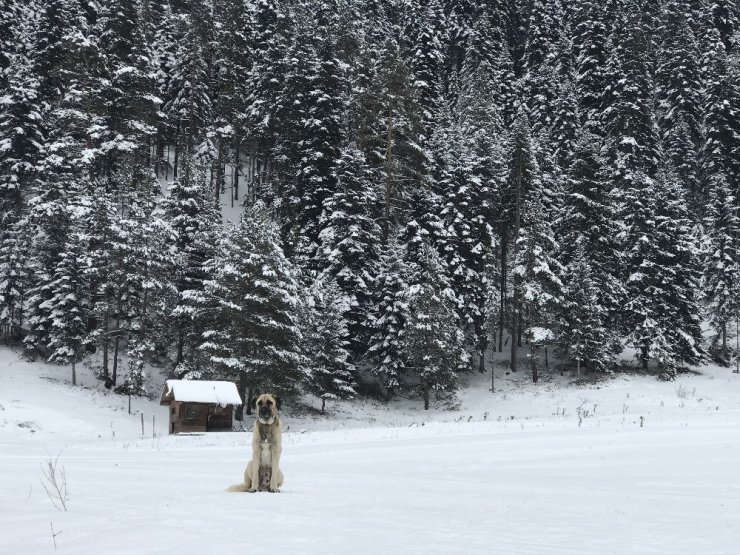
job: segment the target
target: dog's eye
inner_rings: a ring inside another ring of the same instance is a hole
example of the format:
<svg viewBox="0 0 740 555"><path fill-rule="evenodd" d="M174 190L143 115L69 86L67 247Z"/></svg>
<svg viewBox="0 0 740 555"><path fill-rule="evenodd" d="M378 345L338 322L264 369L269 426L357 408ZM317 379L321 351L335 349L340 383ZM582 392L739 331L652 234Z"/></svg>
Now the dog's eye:
<svg viewBox="0 0 740 555"><path fill-rule="evenodd" d="M271 406L273 404L272 401L268 400L266 404L269 406Z"/></svg>

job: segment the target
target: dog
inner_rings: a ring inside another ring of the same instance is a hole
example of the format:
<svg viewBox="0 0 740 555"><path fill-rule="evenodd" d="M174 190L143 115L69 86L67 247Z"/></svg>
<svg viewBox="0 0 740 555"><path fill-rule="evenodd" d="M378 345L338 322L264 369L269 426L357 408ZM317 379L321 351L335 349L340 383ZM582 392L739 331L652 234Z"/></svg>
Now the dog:
<svg viewBox="0 0 740 555"><path fill-rule="evenodd" d="M245 470L243 483L230 487L227 491L255 492L262 491L278 492L284 483L284 477L279 465L282 448L282 437L281 424L279 416L280 400L276 395L266 393L260 395L253 400L253 406L256 412L256 419L253 430L252 445L252 456Z"/></svg>

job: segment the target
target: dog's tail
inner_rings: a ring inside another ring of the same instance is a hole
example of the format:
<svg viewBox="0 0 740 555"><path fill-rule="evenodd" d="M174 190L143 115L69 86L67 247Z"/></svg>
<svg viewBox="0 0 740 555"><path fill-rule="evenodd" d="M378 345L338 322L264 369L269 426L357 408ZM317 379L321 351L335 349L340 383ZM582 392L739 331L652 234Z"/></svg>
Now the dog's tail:
<svg viewBox="0 0 740 555"><path fill-rule="evenodd" d="M243 483L239 483L241 484L235 484L230 486L225 490L228 492L247 492L247 489L245 484Z"/></svg>

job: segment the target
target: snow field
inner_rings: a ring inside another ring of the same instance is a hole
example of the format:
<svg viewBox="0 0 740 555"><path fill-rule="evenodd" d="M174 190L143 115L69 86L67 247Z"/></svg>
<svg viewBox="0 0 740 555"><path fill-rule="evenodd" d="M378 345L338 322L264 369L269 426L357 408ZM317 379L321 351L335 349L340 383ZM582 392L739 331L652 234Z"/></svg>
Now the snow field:
<svg viewBox="0 0 740 555"><path fill-rule="evenodd" d="M325 418L286 414L282 465L287 479L281 494L227 494L223 489L240 480L249 455L248 432L151 437L151 413L155 413L160 434L166 432L166 409L149 400L134 399L133 410L145 412L145 438L141 439L140 416L126 413L126 399L108 394L83 373L81 380L92 389L67 386L66 368L24 362L8 350L0 352L0 554L141 554L255 552L254 542L270 538L270 551L280 554L344 553L655 554L736 554L740 541L740 400L736 392L740 378L713 366L668 384L644 376L621 376L597 386L570 387L556 376L537 387L502 373L501 390L493 395L484 388L485 376L474 376L462 394L460 410L419 411L419 402L342 404ZM58 454L69 489L68 513L55 510L43 489L41 465Z"/></svg>

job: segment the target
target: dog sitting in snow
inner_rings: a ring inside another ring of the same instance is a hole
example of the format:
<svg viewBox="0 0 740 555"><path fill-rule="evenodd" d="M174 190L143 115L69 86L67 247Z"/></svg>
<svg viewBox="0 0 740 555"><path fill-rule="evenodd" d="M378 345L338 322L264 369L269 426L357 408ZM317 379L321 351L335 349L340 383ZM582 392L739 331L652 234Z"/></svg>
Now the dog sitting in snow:
<svg viewBox="0 0 740 555"><path fill-rule="evenodd" d="M283 473L280 469L279 464L282 448L281 425L279 417L280 399L274 394L262 394L253 400L253 406L256 412L256 419L253 430L252 447L252 458L248 463L244 475L244 483L229 487L229 491L263 491L278 492L284 481Z"/></svg>

